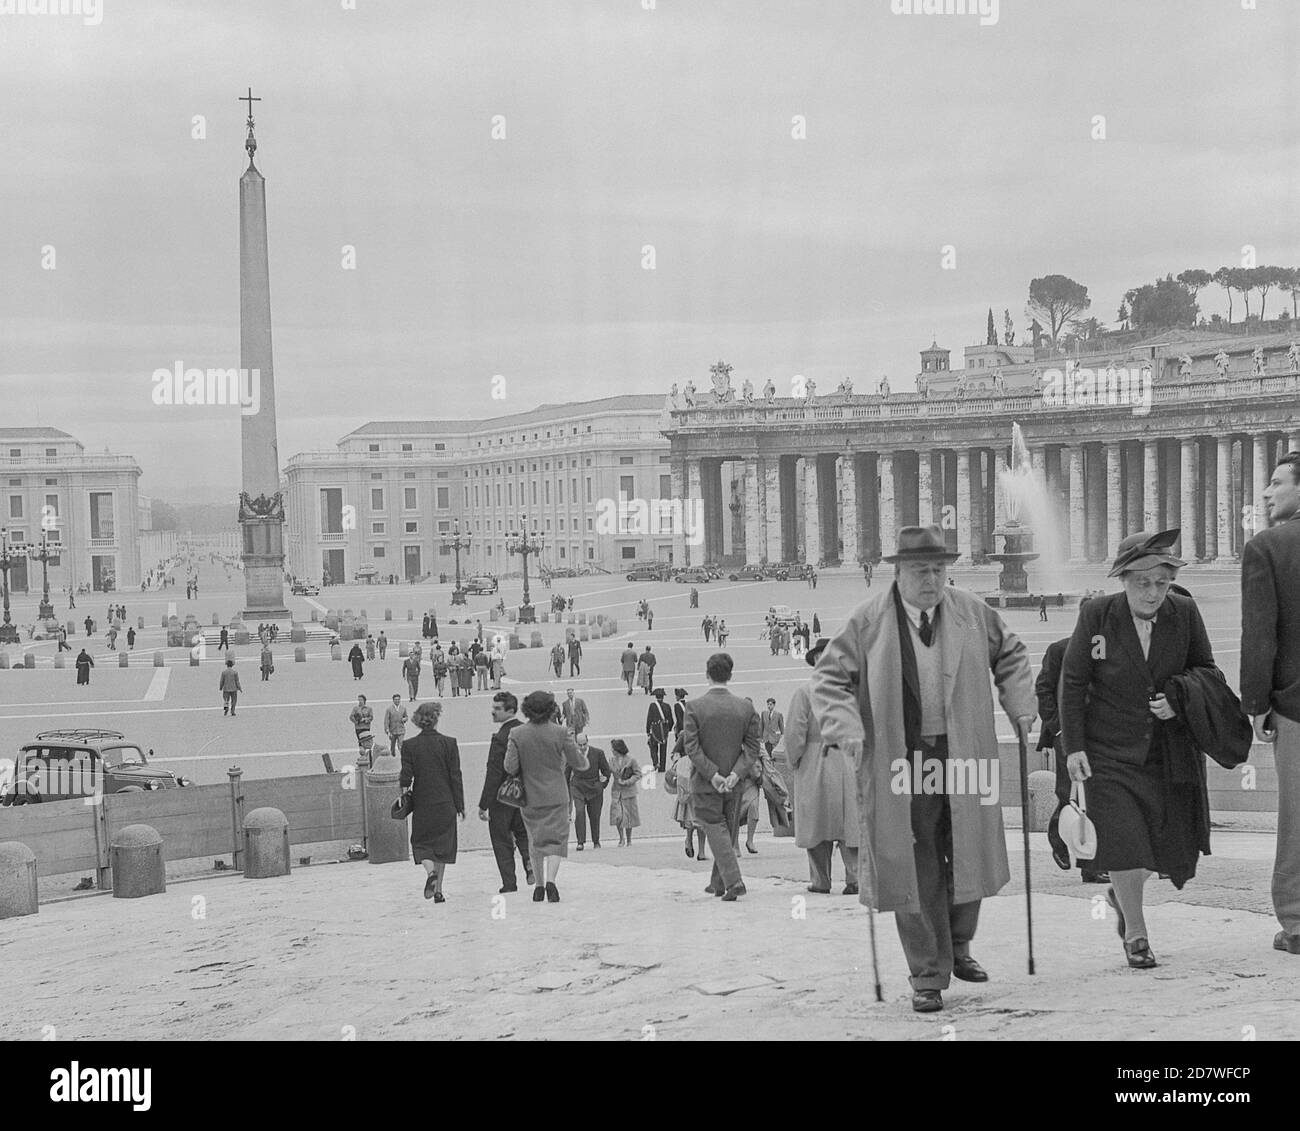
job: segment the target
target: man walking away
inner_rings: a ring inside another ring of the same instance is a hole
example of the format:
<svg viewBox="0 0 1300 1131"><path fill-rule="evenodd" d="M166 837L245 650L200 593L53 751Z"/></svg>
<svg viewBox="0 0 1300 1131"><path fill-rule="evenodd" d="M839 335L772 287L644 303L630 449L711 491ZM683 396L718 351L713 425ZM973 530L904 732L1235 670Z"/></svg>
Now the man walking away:
<svg viewBox="0 0 1300 1131"><path fill-rule="evenodd" d="M627 695L632 695L637 663L637 657L633 643L629 642L627 647L621 656L621 667L622 675L627 687Z"/></svg>
<svg viewBox="0 0 1300 1131"><path fill-rule="evenodd" d="M739 827L740 782L760 758L759 716L749 702L732 694L727 687L733 672L733 659L726 653L714 653L706 662L707 692L685 705L684 750L692 765L690 789L696 818L703 827L714 858L711 880L705 891L731 902L746 893L734 847Z"/></svg>
<svg viewBox="0 0 1300 1131"><path fill-rule="evenodd" d="M500 893L517 892L517 877L514 854L517 849L523 862L528 886L534 886L528 837L520 809L497 801L497 792L505 776L504 757L510 731L522 723L517 717L518 703L516 695L502 690L492 697L491 718L498 727L490 741L484 785L479 802L479 819L487 822L490 840L502 882Z"/></svg>
<svg viewBox="0 0 1300 1131"><path fill-rule="evenodd" d="M238 694L242 690L238 674L234 669L234 660L228 657L225 667L219 679L219 689L223 698L223 715L235 716L237 704Z"/></svg>
<svg viewBox="0 0 1300 1131"><path fill-rule="evenodd" d="M379 659L382 661L386 656L388 641L384 632L381 630L376 642L378 651Z"/></svg>
<svg viewBox="0 0 1300 1131"><path fill-rule="evenodd" d="M1290 452L1280 459L1262 496L1270 526L1247 541L1242 552L1242 635L1240 680L1242 708L1249 714L1257 740L1273 743L1278 787L1277 842L1272 887L1273 904L1281 929L1274 938L1273 948L1300 955L1300 452Z"/></svg>

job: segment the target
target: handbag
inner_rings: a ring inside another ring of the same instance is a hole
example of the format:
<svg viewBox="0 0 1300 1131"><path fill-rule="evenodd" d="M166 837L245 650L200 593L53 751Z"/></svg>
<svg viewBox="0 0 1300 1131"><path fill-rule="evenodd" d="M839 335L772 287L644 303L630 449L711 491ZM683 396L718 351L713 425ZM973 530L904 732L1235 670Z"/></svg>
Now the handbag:
<svg viewBox="0 0 1300 1131"><path fill-rule="evenodd" d="M390 815L394 820L405 820L413 811L413 791L409 788L402 792L397 800L391 805Z"/></svg>
<svg viewBox="0 0 1300 1131"><path fill-rule="evenodd" d="M678 777L675 761L672 766L668 767L663 776L663 780L665 791L670 794L676 794L678 789Z"/></svg>
<svg viewBox="0 0 1300 1131"><path fill-rule="evenodd" d="M524 787L522 780L519 776L507 775L499 786L496 797L498 802L512 807L522 809L526 804L526 799Z"/></svg>
<svg viewBox="0 0 1300 1131"><path fill-rule="evenodd" d="M1091 860L1095 857L1097 848L1097 835L1095 827L1086 814L1086 797L1083 782L1073 782L1070 803L1062 809L1058 821L1058 833L1068 848L1073 860Z"/></svg>

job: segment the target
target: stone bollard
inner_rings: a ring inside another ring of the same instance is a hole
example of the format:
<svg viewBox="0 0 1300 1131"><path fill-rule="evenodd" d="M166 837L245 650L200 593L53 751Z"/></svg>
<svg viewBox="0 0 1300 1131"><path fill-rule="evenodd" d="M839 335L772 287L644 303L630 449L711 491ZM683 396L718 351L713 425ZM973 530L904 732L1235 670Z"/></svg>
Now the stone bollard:
<svg viewBox="0 0 1300 1131"><path fill-rule="evenodd" d="M35 855L26 845L19 842L0 842L0 919L38 914L38 887Z"/></svg>
<svg viewBox="0 0 1300 1131"><path fill-rule="evenodd" d="M290 871L289 825L283 811L272 807L261 807L253 810L245 816L243 823L244 878L266 878L288 875Z"/></svg>
<svg viewBox="0 0 1300 1131"><path fill-rule="evenodd" d="M36 659L35 654L31 652L24 653L23 662L24 669L34 669L36 666ZM125 653L122 653L123 657L125 657Z"/></svg>
<svg viewBox="0 0 1300 1131"><path fill-rule="evenodd" d="M530 648L537 648L543 647L543 636L541 631L537 630L533 630L530 635Z"/></svg>
<svg viewBox="0 0 1300 1131"><path fill-rule="evenodd" d="M523 645L518 633L512 633L509 638L508 646L510 650L522 649Z"/></svg>
<svg viewBox="0 0 1300 1131"><path fill-rule="evenodd" d="M117 898L136 898L165 892L166 887L162 837L153 827L143 824L133 824L118 830L113 836L110 849L113 895Z"/></svg>
<svg viewBox="0 0 1300 1131"><path fill-rule="evenodd" d="M306 662L307 657L306 652L306 647L302 645L294 647L294 663L301 663Z"/></svg>
<svg viewBox="0 0 1300 1131"><path fill-rule="evenodd" d="M589 639L590 629L584 625L579 628L579 640L586 643Z"/></svg>
<svg viewBox="0 0 1300 1131"><path fill-rule="evenodd" d="M550 615L549 610L545 610L540 613L540 623L549 623L549 617Z"/></svg>
<svg viewBox="0 0 1300 1131"><path fill-rule="evenodd" d="M409 858L408 822L392 820L390 811L400 792L399 782L401 767L400 759L385 753L375 759L373 768L365 771L364 796L366 810L367 846L369 863L376 864L405 861Z"/></svg>
<svg viewBox="0 0 1300 1131"><path fill-rule="evenodd" d="M368 617L367 610L361 607L358 614L358 618L362 621L367 621Z"/></svg>
<svg viewBox="0 0 1300 1131"><path fill-rule="evenodd" d="M168 626L169 620L168 616L164 615L161 619L161 627L165 630Z"/></svg>
<svg viewBox="0 0 1300 1131"><path fill-rule="evenodd" d="M319 614L317 609L313 608L311 612L311 620L314 624L319 622Z"/></svg>
<svg viewBox="0 0 1300 1131"><path fill-rule="evenodd" d="M398 652L399 658L405 659L410 654L410 648L408 643L402 640L399 644Z"/></svg>
<svg viewBox="0 0 1300 1131"><path fill-rule="evenodd" d="M413 622L414 614L412 609L408 609L406 618L408 622Z"/></svg>
<svg viewBox="0 0 1300 1131"><path fill-rule="evenodd" d="M139 631L143 631L145 628L145 622L143 616L139 616L137 622L137 627Z"/></svg>
<svg viewBox="0 0 1300 1131"><path fill-rule="evenodd" d="M220 623L221 625L219 614L214 613L212 617L212 625L215 627L220 627Z"/></svg>
<svg viewBox="0 0 1300 1131"><path fill-rule="evenodd" d="M576 624L576 617L574 613L570 612L568 615L567 622L569 624Z"/></svg>
<svg viewBox="0 0 1300 1131"><path fill-rule="evenodd" d="M6 670L10 669L11 665L9 654L5 650L0 650L0 670Z"/></svg>
<svg viewBox="0 0 1300 1131"><path fill-rule="evenodd" d="M392 609L390 608L385 608L384 613L384 620L387 622L391 622L393 618Z"/></svg>
<svg viewBox="0 0 1300 1131"><path fill-rule="evenodd" d="M153 666L156 668L161 668L165 666L164 654L160 651L155 651L153 654Z"/></svg>
<svg viewBox="0 0 1300 1131"><path fill-rule="evenodd" d="M302 624L297 624L291 627L290 636L290 642L293 644L305 644L307 640L307 630Z"/></svg>
<svg viewBox="0 0 1300 1131"><path fill-rule="evenodd" d="M500 618L500 612L497 606L491 606L489 612L490 622L496 623Z"/></svg>
<svg viewBox="0 0 1300 1131"><path fill-rule="evenodd" d="M189 654L188 661L190 667L196 667L200 665L200 660L198 654L192 650Z"/></svg>
<svg viewBox="0 0 1300 1131"><path fill-rule="evenodd" d="M118 664L119 668L125 668L129 666L129 651L120 651L118 659Z"/></svg>
<svg viewBox="0 0 1300 1131"><path fill-rule="evenodd" d="M517 623L518 619L518 610L514 607L507 608L507 621L512 624Z"/></svg>
<svg viewBox="0 0 1300 1131"><path fill-rule="evenodd" d="M74 621L68 621L65 626L66 631L69 638L75 637L76 632L76 626ZM163 627L167 627L165 621Z"/></svg>
<svg viewBox="0 0 1300 1131"><path fill-rule="evenodd" d="M342 661L342 653L341 644L332 644L330 647L330 658L334 661Z"/></svg>
<svg viewBox="0 0 1300 1131"><path fill-rule="evenodd" d="M61 670L66 667L66 658L63 652L57 652L54 658L54 665L55 669Z"/></svg>
<svg viewBox="0 0 1300 1131"><path fill-rule="evenodd" d="M585 612L578 614L578 622L581 626L587 624L587 615Z"/></svg>
<svg viewBox="0 0 1300 1131"><path fill-rule="evenodd" d="M1048 770L1036 770L1029 773L1028 781L1029 803L1030 812L1024 816L1030 832L1045 832L1056 806L1055 787L1055 772Z"/></svg>

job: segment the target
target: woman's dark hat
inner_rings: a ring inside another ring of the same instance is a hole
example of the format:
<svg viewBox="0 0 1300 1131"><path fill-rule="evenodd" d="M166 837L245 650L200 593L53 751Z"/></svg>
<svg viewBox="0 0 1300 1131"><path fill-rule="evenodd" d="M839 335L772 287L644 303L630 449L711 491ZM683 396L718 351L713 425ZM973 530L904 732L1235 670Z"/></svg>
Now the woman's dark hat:
<svg viewBox="0 0 1300 1131"><path fill-rule="evenodd" d="M1187 564L1168 551L1181 534L1180 527L1156 533L1141 531L1127 537L1121 541L1113 567L1107 576L1115 577L1126 571L1143 571L1159 565L1166 565L1177 568Z"/></svg>
<svg viewBox="0 0 1300 1131"><path fill-rule="evenodd" d="M815 666L822 653L829 643L829 638L825 637L820 637L812 647L807 650L804 657L809 666Z"/></svg>
<svg viewBox="0 0 1300 1131"><path fill-rule="evenodd" d="M883 557L883 561L891 564L906 561L933 560L954 561L960 556L957 552L949 551L946 545L943 533L937 525L902 527L898 534L896 554Z"/></svg>

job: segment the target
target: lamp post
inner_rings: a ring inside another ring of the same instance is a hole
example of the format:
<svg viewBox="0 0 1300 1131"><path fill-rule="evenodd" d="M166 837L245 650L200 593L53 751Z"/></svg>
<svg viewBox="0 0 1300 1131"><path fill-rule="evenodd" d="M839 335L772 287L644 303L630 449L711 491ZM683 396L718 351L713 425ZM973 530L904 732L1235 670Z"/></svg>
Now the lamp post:
<svg viewBox="0 0 1300 1131"><path fill-rule="evenodd" d="M530 537L528 532L526 516L521 516L519 534L511 533L507 536L506 547L507 553L520 555L523 560L523 604L519 605L518 615L519 623L535 623L535 609L530 601L529 586L528 561L529 555L540 555L544 545L544 535L535 530Z"/></svg>
<svg viewBox="0 0 1300 1131"><path fill-rule="evenodd" d="M47 533L43 529L38 549L36 544L30 542L25 548L26 555L29 561L38 561L42 563L43 577L43 596L38 608L38 618L42 620L49 620L54 619L55 613L50 600L50 595L48 575L48 561L59 557L61 548L53 551L49 549Z"/></svg>
<svg viewBox="0 0 1300 1131"><path fill-rule="evenodd" d="M462 549L469 551L472 540L472 533L461 534L458 521L452 536L443 535L442 542L444 548L449 547L453 550L455 557L455 585L451 601L452 605L465 605L467 601L465 592L462 587L459 554Z"/></svg>
<svg viewBox="0 0 1300 1131"><path fill-rule="evenodd" d="M14 566L17 559L25 556L21 548L9 546L8 529L0 526L0 578L3 582L2 590L3 602L3 620L0 624L0 644L11 644L20 642L20 635L17 628L11 622L10 604L9 573Z"/></svg>

